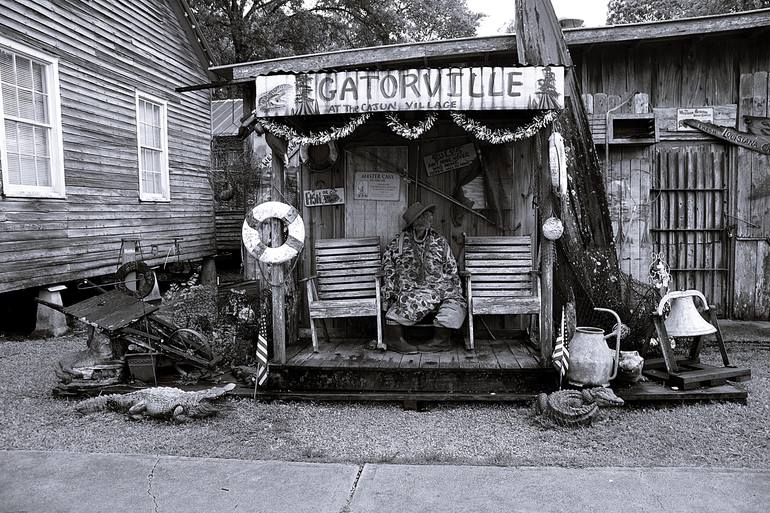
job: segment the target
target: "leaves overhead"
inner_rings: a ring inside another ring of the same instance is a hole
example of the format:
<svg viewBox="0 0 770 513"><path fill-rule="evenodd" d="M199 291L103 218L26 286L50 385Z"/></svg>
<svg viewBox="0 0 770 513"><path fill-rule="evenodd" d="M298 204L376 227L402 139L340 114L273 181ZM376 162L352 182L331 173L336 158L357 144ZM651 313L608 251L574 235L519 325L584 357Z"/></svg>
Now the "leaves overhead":
<svg viewBox="0 0 770 513"><path fill-rule="evenodd" d="M293 55L406 42L473 36L483 15L470 11L465 0L318 0L311 2L303 0L191 0L191 5L206 36L221 63L245 62Z"/></svg>
<svg viewBox="0 0 770 513"><path fill-rule="evenodd" d="M730 13L770 7L770 0L610 0L608 4L608 12L607 23L612 25L664 20Z"/></svg>

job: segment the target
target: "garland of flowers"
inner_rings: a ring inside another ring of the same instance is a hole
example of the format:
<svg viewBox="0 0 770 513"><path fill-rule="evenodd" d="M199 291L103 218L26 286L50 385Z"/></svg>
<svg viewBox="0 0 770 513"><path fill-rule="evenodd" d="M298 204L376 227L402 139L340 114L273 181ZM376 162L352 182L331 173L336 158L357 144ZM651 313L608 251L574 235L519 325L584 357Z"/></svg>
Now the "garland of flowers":
<svg viewBox="0 0 770 513"><path fill-rule="evenodd" d="M263 128L275 136L288 141L290 146L296 146L301 144L316 145L328 144L328 143L351 135L354 131L371 117L371 113L364 113L357 117L353 118L341 127L331 127L329 130L321 132L312 132L308 135L298 133L292 128L282 124L263 118L258 120Z"/></svg>
<svg viewBox="0 0 770 513"><path fill-rule="evenodd" d="M559 113L555 110L550 110L539 116L534 117L531 122L514 130L504 129L492 129L468 117L464 114L457 112L451 112L450 114L454 122L477 139L494 144L501 144L528 138L534 135L542 129L550 124L555 120Z"/></svg>
<svg viewBox="0 0 770 513"><path fill-rule="evenodd" d="M393 132L402 137L413 140L417 139L432 128L437 118L437 114L434 112L429 112L424 120L412 126L410 126L400 121L394 113L386 113L387 125Z"/></svg>

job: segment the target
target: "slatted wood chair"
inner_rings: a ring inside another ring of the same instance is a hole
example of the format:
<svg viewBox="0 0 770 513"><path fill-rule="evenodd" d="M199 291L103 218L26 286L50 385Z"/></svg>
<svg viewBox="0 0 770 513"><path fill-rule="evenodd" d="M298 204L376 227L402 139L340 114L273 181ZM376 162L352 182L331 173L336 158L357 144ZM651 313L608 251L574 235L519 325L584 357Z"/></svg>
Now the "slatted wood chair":
<svg viewBox="0 0 770 513"><path fill-rule="evenodd" d="M366 237L368 238L324 239L315 241L315 275L306 279L311 331L314 352L318 352L318 337L315 323L315 319L375 316L377 324L377 337L378 347L382 346L381 285L379 274L381 263L380 237Z"/></svg>
<svg viewBox="0 0 770 513"><path fill-rule="evenodd" d="M536 256L532 241L532 236L499 236L473 237L465 236L464 270L460 273L465 277L468 306L468 339L465 346L471 350L475 348L474 327L473 315L503 315L512 314L539 315L541 302L538 271L535 264Z"/></svg>

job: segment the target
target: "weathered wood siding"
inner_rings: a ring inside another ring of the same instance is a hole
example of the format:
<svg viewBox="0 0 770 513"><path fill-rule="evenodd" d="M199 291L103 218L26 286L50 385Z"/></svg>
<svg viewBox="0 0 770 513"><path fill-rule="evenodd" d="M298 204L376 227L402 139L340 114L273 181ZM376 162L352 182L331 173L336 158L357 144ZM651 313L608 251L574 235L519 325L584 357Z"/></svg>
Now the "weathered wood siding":
<svg viewBox="0 0 770 513"><path fill-rule="evenodd" d="M109 273L115 271L122 238L140 237L145 257L152 263L161 263L175 237L184 237L181 246L183 259L197 259L215 253L212 196L208 180L210 115L208 91L175 93L175 86L208 82L208 77L176 13L172 0L138 0L133 2L58 0L0 1L0 32L7 38L59 58L59 69L66 191L66 200L0 198L0 292ZM136 89L168 102L168 146L171 202L164 203L140 202L135 103ZM157 253L151 257L151 246L157 246Z"/></svg>
<svg viewBox="0 0 770 513"><path fill-rule="evenodd" d="M654 112L660 138L658 144L633 146L611 145L607 178L614 227L623 226L625 238L618 247L623 270L646 282L651 250L661 249L673 267L699 270L674 272L676 288L700 288L723 314L745 319L768 319L770 315L770 245L764 239L770 236L768 197L765 185L767 157L725 143L699 132L676 132L676 108L713 106L716 124L744 128L742 115L767 116L767 72L770 68L770 49L765 43L769 30L760 28L749 32L682 38L669 41L599 44L571 49L584 93L591 95L589 103L596 114L606 112L636 91L649 95L649 110ZM593 128L600 155L604 155L603 120L597 117ZM659 190L676 189L680 186L703 190L702 194ZM633 112L631 104L626 104L616 112ZM672 175L679 165L687 176ZM659 181L676 178L669 188ZM655 228L675 231L653 233Z"/></svg>

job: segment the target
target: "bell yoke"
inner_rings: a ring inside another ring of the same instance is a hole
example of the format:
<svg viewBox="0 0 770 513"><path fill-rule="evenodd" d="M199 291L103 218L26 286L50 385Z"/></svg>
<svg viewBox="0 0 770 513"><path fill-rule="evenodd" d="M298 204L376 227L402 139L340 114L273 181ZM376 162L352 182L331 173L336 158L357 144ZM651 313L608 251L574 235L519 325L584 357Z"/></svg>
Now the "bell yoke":
<svg viewBox="0 0 770 513"><path fill-rule="evenodd" d="M403 215L406 227L392 239L386 248L383 257L383 278L382 307L386 314L386 319L395 323L386 325L384 334L389 348L401 352L415 352L420 349L434 351L450 348L450 330L460 328L466 316L466 305L461 288L457 264L447 240L431 228L436 205L417 202L408 207ZM403 337L403 326L411 326L423 321L428 315L433 315L434 336L429 342L418 347L408 344Z"/></svg>

